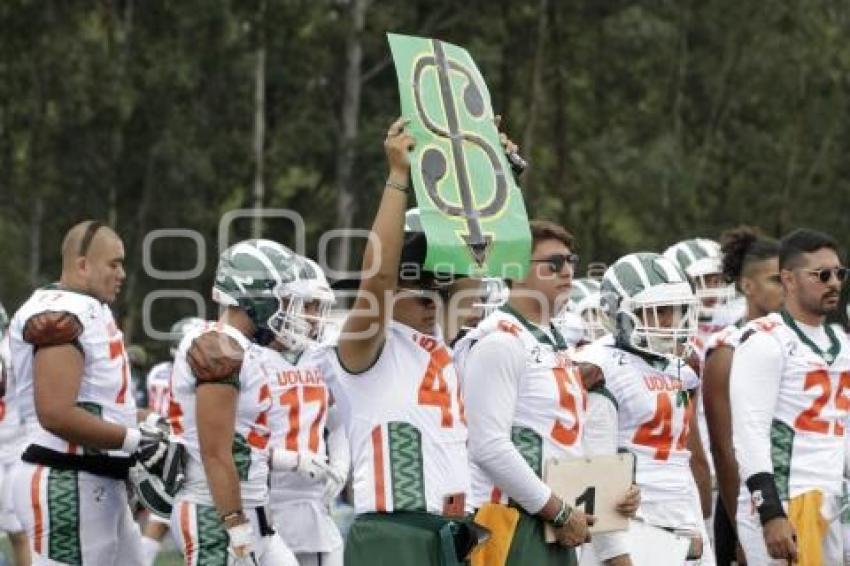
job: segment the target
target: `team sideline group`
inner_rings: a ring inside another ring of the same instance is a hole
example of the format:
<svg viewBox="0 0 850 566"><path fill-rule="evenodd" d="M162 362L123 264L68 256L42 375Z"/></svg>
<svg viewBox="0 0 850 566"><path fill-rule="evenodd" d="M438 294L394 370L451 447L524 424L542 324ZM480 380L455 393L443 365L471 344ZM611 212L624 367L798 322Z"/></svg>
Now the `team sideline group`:
<svg viewBox="0 0 850 566"><path fill-rule="evenodd" d="M243 240L222 251L212 287L212 300L221 307L218 320L179 320L172 360L153 367L147 379L147 408L136 406L124 339L110 309L124 282L124 249L119 234L99 221L85 220L70 228L61 244L62 272L58 282L39 289L14 313L0 348L6 388L0 431L0 529L9 533L19 565L151 566L165 532L172 532L187 565L379 566L654 565L674 554L656 541L688 541L677 564L846 564L844 524L848 450L845 431L850 403L850 344L846 330L826 320L837 311L846 272L836 240L816 230L798 229L776 241L747 226L728 230L717 242L700 237L676 243L662 253L629 253L595 276L574 278L579 261L573 236L556 222L532 221L529 272L519 280L481 279L424 270L427 240L410 202L409 153L416 142L401 119L390 126L384 145L389 169L358 279L333 284L357 289L338 328L327 323L338 300L319 264L270 239ZM596 520L590 506L562 499L543 480L546 462L621 454L634 455L633 484L616 494L615 513L628 518L629 529L589 534ZM344 539L329 511L341 494L352 502L357 516ZM133 517L136 501L151 510L142 530ZM545 528L554 532L555 543L545 543Z"/></svg>

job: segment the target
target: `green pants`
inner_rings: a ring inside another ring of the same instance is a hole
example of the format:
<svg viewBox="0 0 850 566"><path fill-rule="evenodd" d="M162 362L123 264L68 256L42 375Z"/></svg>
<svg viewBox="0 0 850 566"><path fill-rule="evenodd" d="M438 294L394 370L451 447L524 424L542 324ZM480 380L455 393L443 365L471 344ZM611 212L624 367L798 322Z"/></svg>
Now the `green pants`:
<svg viewBox="0 0 850 566"><path fill-rule="evenodd" d="M452 533L453 520L440 516L424 513L400 512L385 514L372 513L359 515L355 520L349 532L345 547L344 562L346 566L462 566L466 562L457 562Z"/></svg>
<svg viewBox="0 0 850 566"><path fill-rule="evenodd" d="M520 509L520 517L512 541L505 566L576 566L578 562L575 549L561 546L557 544L546 544L544 536L544 524L542 520L531 516Z"/></svg>

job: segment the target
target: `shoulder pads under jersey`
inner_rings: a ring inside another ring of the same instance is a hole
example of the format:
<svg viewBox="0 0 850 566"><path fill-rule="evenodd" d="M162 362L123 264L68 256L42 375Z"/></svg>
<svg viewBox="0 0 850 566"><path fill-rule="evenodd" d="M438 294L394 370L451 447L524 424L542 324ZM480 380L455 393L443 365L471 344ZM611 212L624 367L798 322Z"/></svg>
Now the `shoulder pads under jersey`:
<svg viewBox="0 0 850 566"><path fill-rule="evenodd" d="M187 352L187 362L198 382L218 382L227 381L238 378L245 352L240 344L232 337L225 333L216 331L210 331L202 334L194 339Z"/></svg>
<svg viewBox="0 0 850 566"><path fill-rule="evenodd" d="M83 332L83 326L76 314L66 311L44 311L32 316L25 322L22 339L36 347L43 347L67 344L73 344Z"/></svg>

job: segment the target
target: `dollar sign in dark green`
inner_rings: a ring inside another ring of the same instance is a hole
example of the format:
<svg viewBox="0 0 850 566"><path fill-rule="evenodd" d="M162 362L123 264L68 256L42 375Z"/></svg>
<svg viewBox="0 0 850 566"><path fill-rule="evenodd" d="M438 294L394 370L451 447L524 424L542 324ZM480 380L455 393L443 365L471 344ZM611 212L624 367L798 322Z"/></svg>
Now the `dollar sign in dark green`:
<svg viewBox="0 0 850 566"><path fill-rule="evenodd" d="M505 171L496 149L485 139L471 132L462 131L459 124L458 111L451 88L450 73L461 73L466 79L462 100L466 111L474 118L481 118L485 110L484 99L472 73L463 65L447 58L442 43L438 40L431 40L434 54L417 59L413 75L413 88L417 114L424 125L437 136L449 139L458 187L460 204L447 202L437 191L438 182L447 174L447 158L439 148L429 148L423 152L419 165L427 192L437 209L449 216L465 218L468 232L462 236L476 264L482 266L486 261L493 238L482 233L481 220L495 215L505 207L508 194L508 184ZM491 165L495 190L491 199L483 207L476 207L472 187L467 173L464 152L464 142L470 142L483 150ZM439 80L439 93L445 113L445 126L439 125L429 116L422 99L422 77L425 70L432 66L436 68Z"/></svg>

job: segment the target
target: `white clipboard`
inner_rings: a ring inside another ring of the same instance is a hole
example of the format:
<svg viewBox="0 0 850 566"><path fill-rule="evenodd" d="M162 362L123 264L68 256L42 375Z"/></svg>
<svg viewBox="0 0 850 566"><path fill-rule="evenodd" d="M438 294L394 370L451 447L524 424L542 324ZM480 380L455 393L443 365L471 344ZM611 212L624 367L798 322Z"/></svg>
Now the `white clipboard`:
<svg viewBox="0 0 850 566"><path fill-rule="evenodd" d="M596 517L596 523L588 529L592 534L626 530L629 526L629 519L616 511L616 503L621 499L633 482L634 468L634 455L629 453L620 453L567 460L553 459L546 462L544 473L544 480L554 493L570 505ZM546 542L555 542L554 532L547 523L545 534Z"/></svg>

